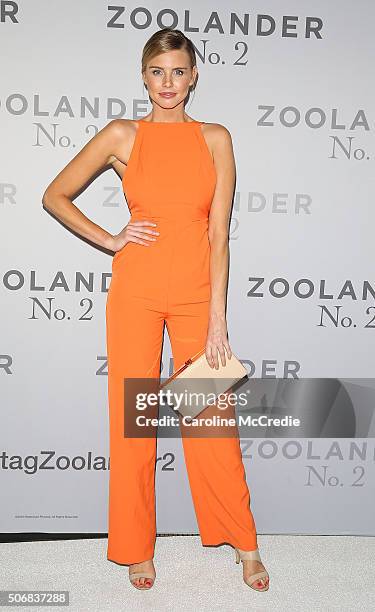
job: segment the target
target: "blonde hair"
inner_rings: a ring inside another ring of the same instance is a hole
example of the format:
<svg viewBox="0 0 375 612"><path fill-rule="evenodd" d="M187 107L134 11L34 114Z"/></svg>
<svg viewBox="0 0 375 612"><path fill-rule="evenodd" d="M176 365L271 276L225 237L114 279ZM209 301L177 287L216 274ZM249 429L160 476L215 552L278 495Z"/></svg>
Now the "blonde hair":
<svg viewBox="0 0 375 612"><path fill-rule="evenodd" d="M143 49L141 62L142 68L142 73L145 72L147 64L151 61L152 58L162 53L177 49L180 50L185 50L188 54L190 61L191 69L196 65L196 55L192 41L184 35L182 31L168 27L157 31L152 35L146 43Z"/></svg>

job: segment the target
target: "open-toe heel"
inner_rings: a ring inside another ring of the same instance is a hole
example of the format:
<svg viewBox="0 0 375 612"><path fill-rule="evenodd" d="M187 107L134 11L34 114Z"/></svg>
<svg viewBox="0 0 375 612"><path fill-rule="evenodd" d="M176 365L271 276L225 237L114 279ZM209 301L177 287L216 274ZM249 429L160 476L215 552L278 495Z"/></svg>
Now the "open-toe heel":
<svg viewBox="0 0 375 612"><path fill-rule="evenodd" d="M249 576L244 580L246 584L255 590L260 591L264 591L268 590L269 586L269 575L266 570L262 570ZM250 551L246 551L236 548L235 549L236 559L236 563L240 563L240 561L251 560L255 560L261 562L261 559L258 548L254 550ZM257 587L253 586L254 582L264 579L263 580L264 583L267 578L267 583L262 587Z"/></svg>
<svg viewBox="0 0 375 612"><path fill-rule="evenodd" d="M148 590L153 587L155 580L156 576L155 573L149 572L145 570L144 571L132 572L129 571L129 579L132 585L136 588L140 590ZM140 578L144 578L152 580L152 584L150 586L140 585L135 584L135 580L139 579Z"/></svg>

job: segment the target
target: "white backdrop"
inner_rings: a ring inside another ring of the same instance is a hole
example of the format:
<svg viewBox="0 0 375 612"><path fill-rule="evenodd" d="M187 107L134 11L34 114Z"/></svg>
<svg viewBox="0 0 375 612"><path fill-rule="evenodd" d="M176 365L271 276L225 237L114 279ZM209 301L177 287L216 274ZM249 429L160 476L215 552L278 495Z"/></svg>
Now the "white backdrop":
<svg viewBox="0 0 375 612"><path fill-rule="evenodd" d="M287 1L223 2L117 3L111 7L104 1L49 3L36 1L0 2L0 53L3 60L0 90L1 158L0 198L1 230L1 285L0 372L1 400L0 531L106 532L109 446L105 325L105 303L111 276L111 256L68 230L43 208L41 199L46 186L92 136L115 117L141 118L152 109L140 76L141 51L147 39L160 27L175 26L192 38L197 51L199 78L197 91L185 110L196 120L225 124L232 134L237 167L237 180L230 239L231 265L228 304L229 339L234 352L247 365L250 377L314 379L324 404L322 424L334 417L336 437L327 437L322 426L314 438L254 438L240 440L258 533L375 534L373 518L374 474L374 341L375 313L373 173L374 80L373 75L375 7L370 0L359 2ZM158 440L157 484L157 533L198 533L180 440ZM88 217L114 234L130 219L119 176L111 169L98 176L74 202ZM167 333L161 375L166 377L174 370ZM272 407L273 394L259 394L264 406ZM334 401L325 377L337 381ZM301 402L299 413L315 408Z"/></svg>

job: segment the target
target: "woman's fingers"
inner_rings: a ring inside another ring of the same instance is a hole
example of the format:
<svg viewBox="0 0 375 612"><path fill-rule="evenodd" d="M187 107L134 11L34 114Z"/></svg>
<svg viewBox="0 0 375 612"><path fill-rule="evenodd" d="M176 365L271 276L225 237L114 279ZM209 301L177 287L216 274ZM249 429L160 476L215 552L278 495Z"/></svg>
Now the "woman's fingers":
<svg viewBox="0 0 375 612"><path fill-rule="evenodd" d="M218 353L219 353L221 361L222 366L225 367L226 363L226 359L225 350L229 359L231 358L232 354L228 341L223 341L222 344L211 344L207 345L206 350L206 357L209 364L212 368L214 367L219 370L219 364Z"/></svg>
<svg viewBox="0 0 375 612"><path fill-rule="evenodd" d="M223 346L224 346L228 356L228 359L230 359L232 355L232 352L227 339L223 341Z"/></svg>
<svg viewBox="0 0 375 612"><path fill-rule="evenodd" d="M146 221L136 221L134 222L130 222L126 227L126 236L127 240L141 244L146 246L150 246L149 242L153 242L159 234L158 230L149 229L144 226L155 226L156 224Z"/></svg>
<svg viewBox="0 0 375 612"><path fill-rule="evenodd" d="M128 229L126 234L128 239L132 237L139 238L149 241L155 241L157 237L150 236L140 231L131 229Z"/></svg>
<svg viewBox="0 0 375 612"><path fill-rule="evenodd" d="M206 346L206 352L205 350L206 358L211 368L212 366L213 368L213 359L211 350L211 346Z"/></svg>
<svg viewBox="0 0 375 612"><path fill-rule="evenodd" d="M220 345L218 348L219 353L223 367L225 367L226 363L224 347L224 345Z"/></svg>
<svg viewBox="0 0 375 612"><path fill-rule="evenodd" d="M206 357L210 366L213 368L219 369L218 368L217 351L217 347L214 345L209 345L207 349L206 350Z"/></svg>
<svg viewBox="0 0 375 612"><path fill-rule="evenodd" d="M129 222L127 226L129 228L146 233L157 235L160 233L156 230L147 228L146 225L150 225L154 226L157 225L149 222Z"/></svg>
<svg viewBox="0 0 375 612"><path fill-rule="evenodd" d="M157 227L156 223L149 221L143 221L130 221L116 237L117 245L115 245L120 247L115 249L117 252L126 246L127 243L131 241L146 246L150 246L150 242L155 241L159 233L156 229L151 229L147 226Z"/></svg>

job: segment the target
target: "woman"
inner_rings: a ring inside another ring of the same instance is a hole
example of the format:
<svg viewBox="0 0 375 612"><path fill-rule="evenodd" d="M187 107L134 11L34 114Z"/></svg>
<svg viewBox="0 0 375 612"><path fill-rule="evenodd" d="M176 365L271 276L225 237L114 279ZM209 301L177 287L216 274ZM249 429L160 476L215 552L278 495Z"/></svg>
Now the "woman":
<svg viewBox="0 0 375 612"><path fill-rule="evenodd" d="M152 103L152 113L137 121L125 119L112 121L91 140L51 183L44 194L43 203L68 226L93 242L114 252L111 281L106 306L109 412L110 416L110 454L108 560L129 566L129 577L135 588L144 589L152 587L156 575L153 561L156 532L155 515L155 473L156 437L124 437L124 378L157 378L160 374L163 328L166 323L172 347L175 370L202 348L212 369L230 358L225 309L228 273L228 229L235 177L235 166L230 132L220 124L208 124L194 120L185 113L184 104L197 79L196 57L192 43L181 31L167 28L155 33L144 46L142 58L142 77ZM260 559L238 436L220 438L182 438L191 491L203 545L231 544L235 549L237 562L243 561L243 580L255 590L267 590L269 577ZM121 178L131 214L130 222L115 236L91 221L70 201L93 175L111 163ZM208 408L199 416L209 415Z"/></svg>

